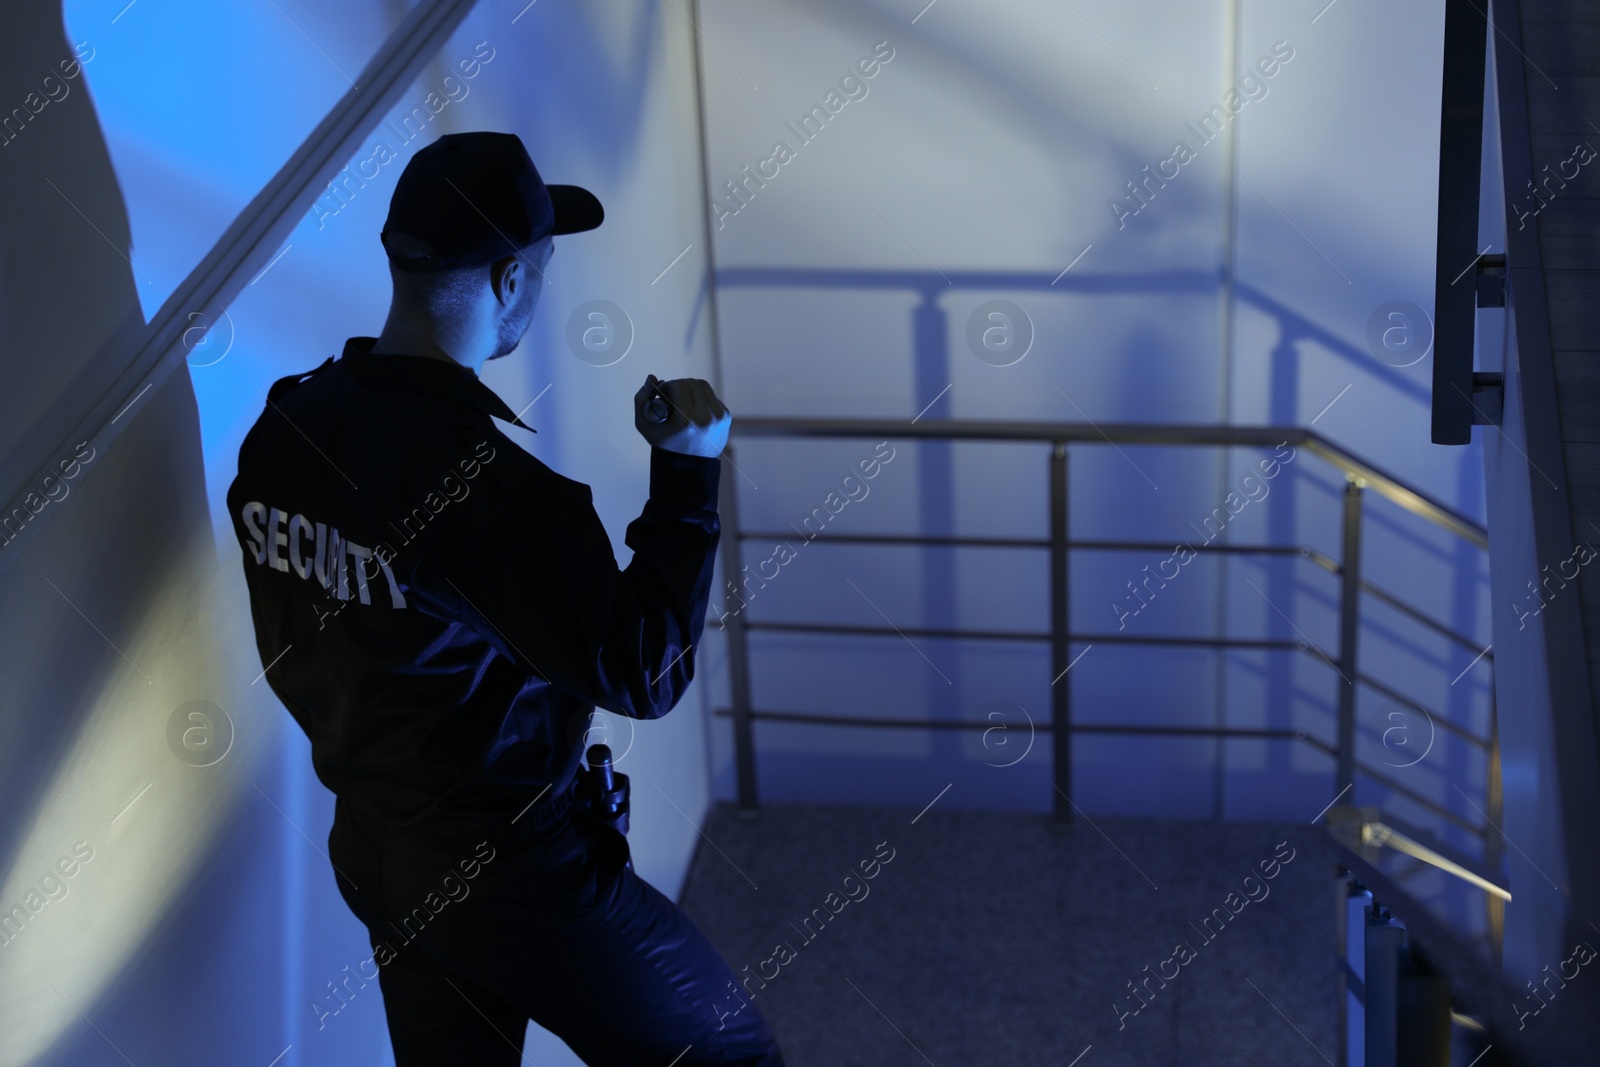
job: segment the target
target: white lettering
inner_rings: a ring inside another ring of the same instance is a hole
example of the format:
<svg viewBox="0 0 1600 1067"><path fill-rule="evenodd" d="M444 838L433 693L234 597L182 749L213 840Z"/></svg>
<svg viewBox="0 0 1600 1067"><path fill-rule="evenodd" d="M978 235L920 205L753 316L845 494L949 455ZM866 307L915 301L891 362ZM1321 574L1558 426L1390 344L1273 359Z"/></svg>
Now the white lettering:
<svg viewBox="0 0 1600 1067"><path fill-rule="evenodd" d="M253 543L247 546L257 564L264 563L266 553L266 539L260 523L266 514L265 504L253 501L246 504L241 511L241 518Z"/></svg>
<svg viewBox="0 0 1600 1067"><path fill-rule="evenodd" d="M301 555L301 535L310 533L312 524L302 514L295 514L290 522L288 535L291 566L298 577L306 579L311 572L311 563Z"/></svg>
<svg viewBox="0 0 1600 1067"><path fill-rule="evenodd" d="M355 561L355 569L360 604L371 604L369 592L367 570L364 565L365 561L373 557L372 550L364 547L352 541L347 540L344 545L348 553ZM345 570L341 562L341 579Z"/></svg>
<svg viewBox="0 0 1600 1067"><path fill-rule="evenodd" d="M289 571L289 561L280 556L279 548L288 544L287 532L281 528L286 515L281 509L272 508L269 514L267 534L267 563L275 569L285 572Z"/></svg>

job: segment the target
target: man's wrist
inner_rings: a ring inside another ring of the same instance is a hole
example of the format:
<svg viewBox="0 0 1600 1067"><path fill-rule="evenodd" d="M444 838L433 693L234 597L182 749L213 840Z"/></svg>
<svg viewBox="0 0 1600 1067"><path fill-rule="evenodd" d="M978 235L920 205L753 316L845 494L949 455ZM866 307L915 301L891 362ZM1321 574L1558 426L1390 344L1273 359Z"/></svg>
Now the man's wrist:
<svg viewBox="0 0 1600 1067"><path fill-rule="evenodd" d="M707 457L678 452L658 446L652 446L650 466L650 498L654 501L691 509L716 510L721 468L720 457Z"/></svg>

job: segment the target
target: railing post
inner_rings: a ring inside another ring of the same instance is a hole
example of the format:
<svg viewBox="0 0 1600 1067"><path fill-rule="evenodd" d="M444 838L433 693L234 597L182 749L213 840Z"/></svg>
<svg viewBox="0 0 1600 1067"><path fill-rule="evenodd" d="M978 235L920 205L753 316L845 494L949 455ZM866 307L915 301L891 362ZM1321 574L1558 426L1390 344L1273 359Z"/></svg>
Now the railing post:
<svg viewBox="0 0 1600 1067"><path fill-rule="evenodd" d="M1353 477L1347 480L1343 503L1339 645L1338 671L1341 685L1338 704L1338 780L1335 784L1336 795L1353 782L1355 758L1357 683L1357 648L1360 618L1361 545L1364 479Z"/></svg>
<svg viewBox="0 0 1600 1067"><path fill-rule="evenodd" d="M753 819L759 812L756 778L748 663L748 641L742 602L737 610L729 610L727 584L721 592L726 614L723 621L727 637L730 695L733 723L737 794L737 816ZM723 452L727 462L720 479L720 552L725 580L737 588L742 571L742 547L732 443Z"/></svg>
<svg viewBox="0 0 1600 1067"><path fill-rule="evenodd" d="M1066 441L1055 441L1053 445L1049 468L1050 486L1050 545L1052 681L1052 730L1054 805L1054 821L1069 824L1072 820L1071 681L1067 674L1070 650L1070 603L1068 541L1068 470Z"/></svg>
<svg viewBox="0 0 1600 1067"><path fill-rule="evenodd" d="M1486 777L1486 791L1485 804L1491 831L1485 835L1484 852L1484 869L1499 879L1504 852L1497 829L1503 824L1503 795L1497 706L1491 665L1491 683L1488 690L1490 715L1489 730L1490 747ZM1494 894L1485 894L1488 926L1493 963L1497 969L1502 963L1505 916L1505 900Z"/></svg>
<svg viewBox="0 0 1600 1067"><path fill-rule="evenodd" d="M1366 912L1364 930L1363 1017L1363 1062L1366 1067L1409 1067L1398 1062L1399 1035L1400 957L1406 942L1406 928L1375 902Z"/></svg>

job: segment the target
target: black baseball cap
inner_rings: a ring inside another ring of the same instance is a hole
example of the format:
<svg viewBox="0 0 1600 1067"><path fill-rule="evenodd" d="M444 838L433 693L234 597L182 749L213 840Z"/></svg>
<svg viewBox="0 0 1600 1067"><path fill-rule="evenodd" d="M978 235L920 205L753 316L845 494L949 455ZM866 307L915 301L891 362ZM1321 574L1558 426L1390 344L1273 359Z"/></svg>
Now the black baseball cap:
<svg viewBox="0 0 1600 1067"><path fill-rule="evenodd" d="M381 236L394 266L410 272L431 272L481 264L518 252L545 237L588 231L600 226L605 215L601 203L590 191L574 185L545 185L518 135L488 131L446 134L415 153L398 179ZM388 232L397 230L427 242L435 254L423 256L397 256L387 247Z"/></svg>

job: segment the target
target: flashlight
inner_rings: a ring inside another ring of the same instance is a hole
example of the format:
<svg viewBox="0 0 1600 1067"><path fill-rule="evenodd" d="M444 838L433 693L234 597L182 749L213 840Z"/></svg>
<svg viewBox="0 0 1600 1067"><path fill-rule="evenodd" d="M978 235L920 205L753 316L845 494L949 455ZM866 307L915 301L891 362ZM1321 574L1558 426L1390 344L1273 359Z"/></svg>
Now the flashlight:
<svg viewBox="0 0 1600 1067"><path fill-rule="evenodd" d="M629 797L631 790L629 776L615 771L610 747L603 744L593 744L587 750L584 761L578 772L578 801L594 815L625 836L629 828ZM631 857L626 865L632 870Z"/></svg>
<svg viewBox="0 0 1600 1067"><path fill-rule="evenodd" d="M653 387L652 397L647 401L645 408L645 415L651 421L657 423L665 423L669 417L669 406L659 384Z"/></svg>

